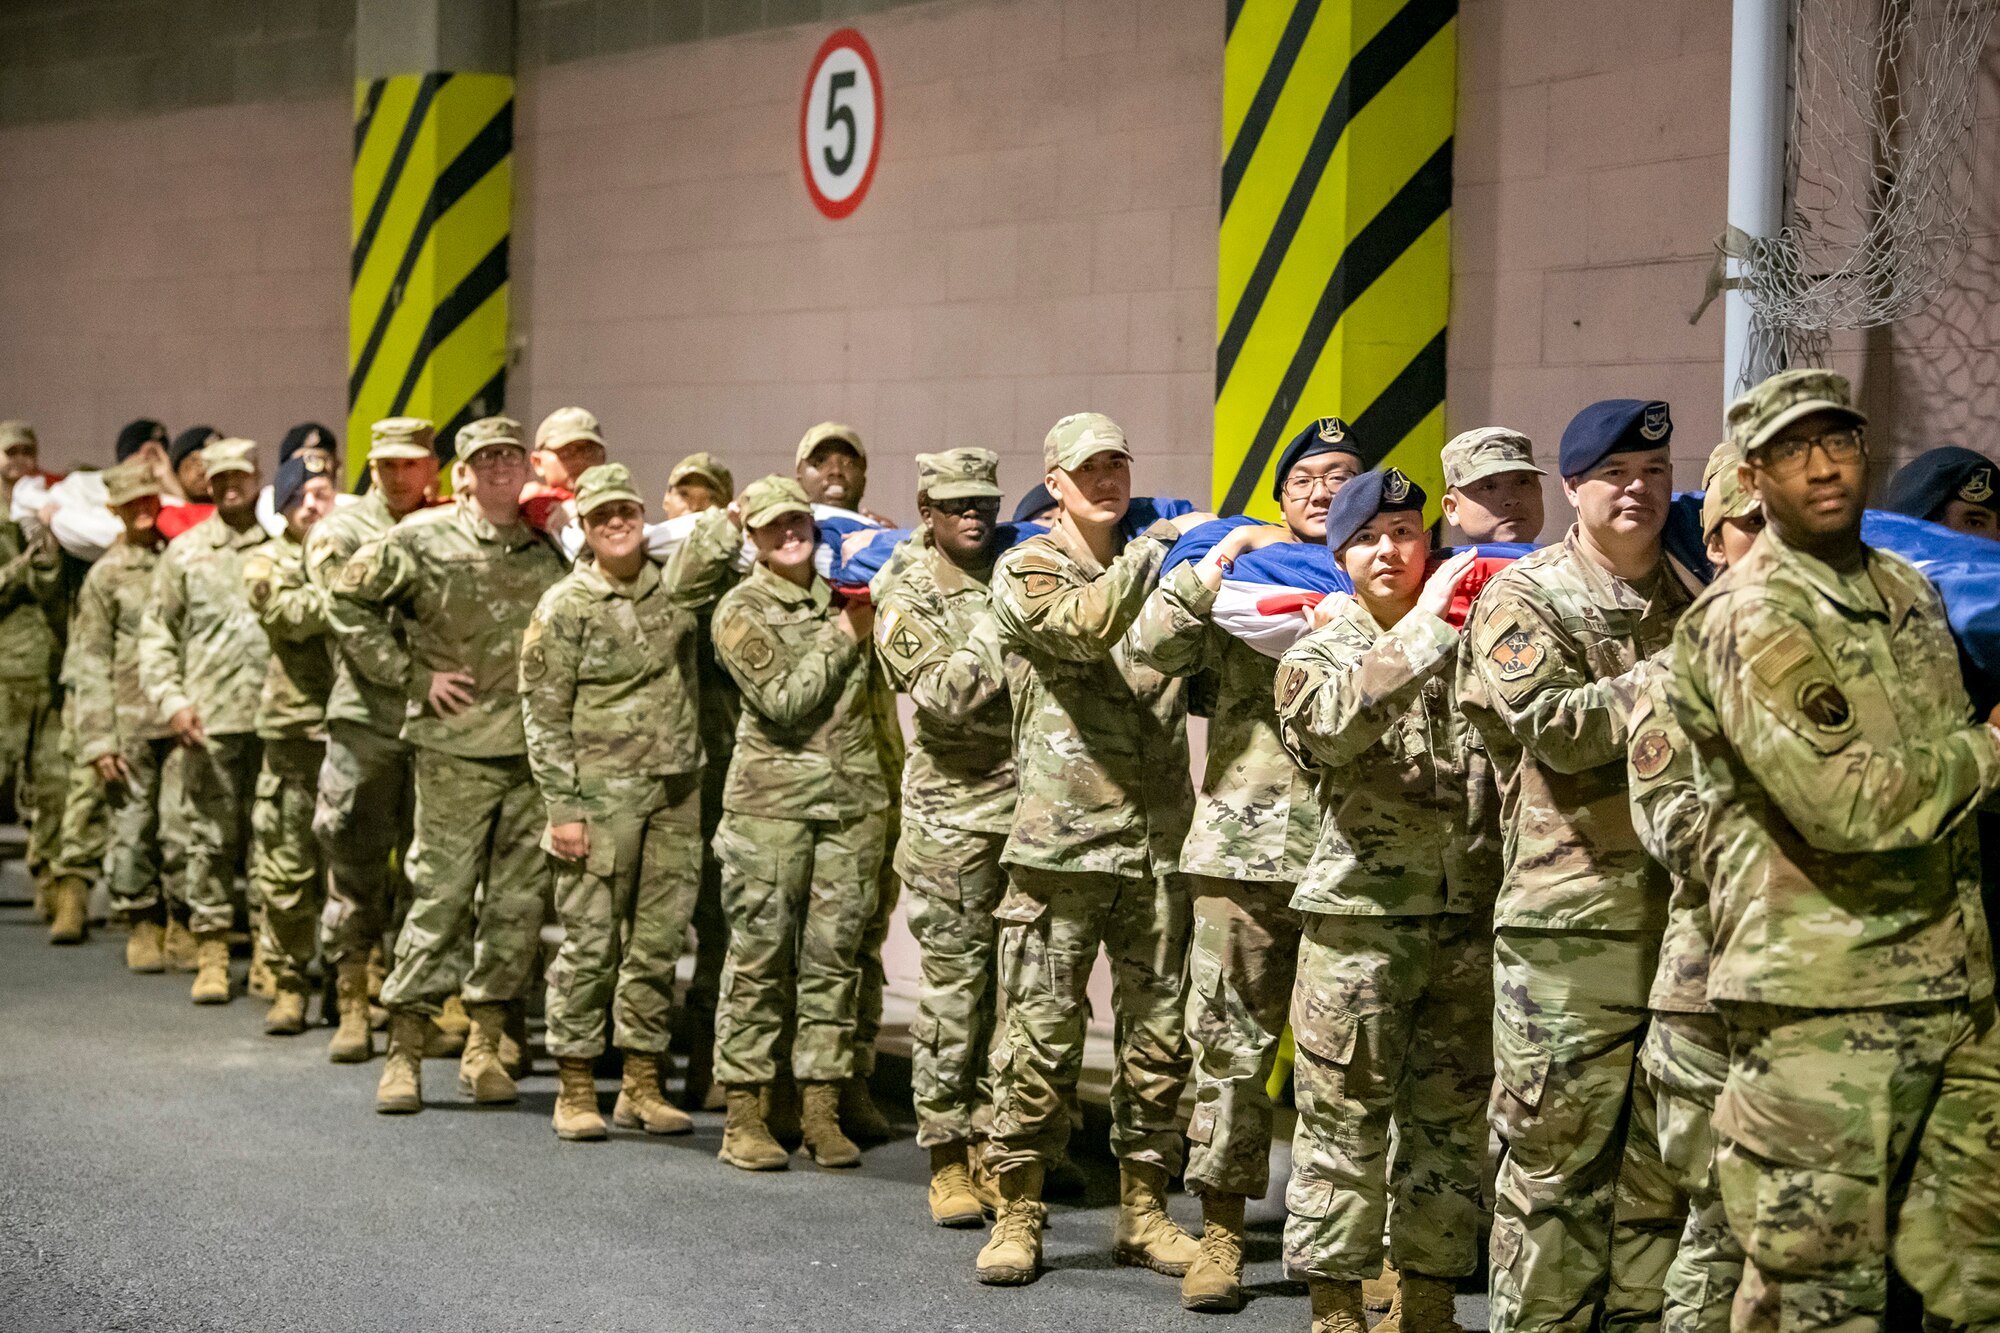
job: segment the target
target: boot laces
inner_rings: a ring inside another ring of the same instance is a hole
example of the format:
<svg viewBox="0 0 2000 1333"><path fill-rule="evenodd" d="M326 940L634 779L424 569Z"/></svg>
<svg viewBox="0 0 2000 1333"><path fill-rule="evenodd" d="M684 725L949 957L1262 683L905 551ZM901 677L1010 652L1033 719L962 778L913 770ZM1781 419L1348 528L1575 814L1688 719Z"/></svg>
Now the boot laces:
<svg viewBox="0 0 2000 1333"><path fill-rule="evenodd" d="M1222 1228L1214 1226L1205 1226L1199 1244L1199 1262L1234 1271L1241 1262L1241 1249L1236 1237Z"/></svg>
<svg viewBox="0 0 2000 1333"><path fill-rule="evenodd" d="M993 1238L996 1242L1019 1242L1023 1244L1032 1244L1039 1231L1040 1217L1038 1208L1030 1202L1022 1201L1004 1205L995 1220Z"/></svg>

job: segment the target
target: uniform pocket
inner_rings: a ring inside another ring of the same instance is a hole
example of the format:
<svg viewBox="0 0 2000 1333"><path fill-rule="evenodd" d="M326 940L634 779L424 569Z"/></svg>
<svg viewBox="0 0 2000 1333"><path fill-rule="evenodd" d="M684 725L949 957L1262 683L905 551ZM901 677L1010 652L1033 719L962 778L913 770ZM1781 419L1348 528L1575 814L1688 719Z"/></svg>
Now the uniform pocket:
<svg viewBox="0 0 2000 1333"><path fill-rule="evenodd" d="M1358 1016L1348 1011L1331 1006L1312 1002L1308 996L1301 996L1294 1002L1292 1020L1296 1046L1322 1061L1343 1066L1352 1061L1361 1024Z"/></svg>
<svg viewBox="0 0 2000 1333"><path fill-rule="evenodd" d="M961 869L958 863L921 844L926 836L906 825L897 847L892 867L904 884L914 892L946 901L957 902L962 900Z"/></svg>
<svg viewBox="0 0 2000 1333"><path fill-rule="evenodd" d="M1886 1125L1878 1125L1877 1109L1856 1101L1842 1105L1839 1091L1811 1098L1740 1077L1734 1070L1716 1104L1713 1123L1718 1140L1717 1176L1731 1225L1748 1258L1774 1277L1821 1274L1881 1254L1888 1243L1887 1198L1884 1178Z"/></svg>
<svg viewBox="0 0 2000 1333"><path fill-rule="evenodd" d="M1539 1110L1545 1093L1551 1062L1550 1053L1517 1032L1503 1021L1495 1021L1494 1026L1494 1060L1496 1081L1507 1094L1531 1113Z"/></svg>

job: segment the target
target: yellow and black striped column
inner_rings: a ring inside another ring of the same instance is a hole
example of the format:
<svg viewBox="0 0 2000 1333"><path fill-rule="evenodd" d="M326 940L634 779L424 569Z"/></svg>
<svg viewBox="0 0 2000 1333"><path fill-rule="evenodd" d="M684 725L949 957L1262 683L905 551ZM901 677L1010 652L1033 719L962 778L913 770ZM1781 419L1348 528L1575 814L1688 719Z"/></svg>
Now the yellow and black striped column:
<svg viewBox="0 0 2000 1333"><path fill-rule="evenodd" d="M1217 509L1275 517L1270 472L1285 441L1310 419L1332 414L1346 418L1372 462L1393 461L1436 497L1442 492L1438 453L1443 441L1457 0L1228 0L1225 77L1213 486Z"/></svg>
<svg viewBox="0 0 2000 1333"><path fill-rule="evenodd" d="M505 74L432 72L358 80L354 136L348 423L350 469L359 474L371 423L398 414L425 417L438 423L438 449L448 455L456 428L503 409L508 342L508 253L511 215L513 78Z"/></svg>

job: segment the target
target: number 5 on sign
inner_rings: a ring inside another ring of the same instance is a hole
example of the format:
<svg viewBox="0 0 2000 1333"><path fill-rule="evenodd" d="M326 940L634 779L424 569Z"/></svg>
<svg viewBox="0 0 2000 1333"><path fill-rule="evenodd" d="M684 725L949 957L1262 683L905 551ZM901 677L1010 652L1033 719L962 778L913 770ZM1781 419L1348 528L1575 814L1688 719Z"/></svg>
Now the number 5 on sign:
<svg viewBox="0 0 2000 1333"><path fill-rule="evenodd" d="M830 35L818 50L806 82L800 121L800 150L808 191L820 212L831 218L845 218L858 207L871 184L879 154L883 121L882 83L872 50L856 30L845 28Z"/></svg>

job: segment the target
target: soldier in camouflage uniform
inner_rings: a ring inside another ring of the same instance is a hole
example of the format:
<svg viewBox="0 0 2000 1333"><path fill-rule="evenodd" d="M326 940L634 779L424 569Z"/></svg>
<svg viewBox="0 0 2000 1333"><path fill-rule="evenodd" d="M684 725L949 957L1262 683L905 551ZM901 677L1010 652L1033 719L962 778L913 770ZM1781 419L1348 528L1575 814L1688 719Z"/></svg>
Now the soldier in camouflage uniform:
<svg viewBox="0 0 2000 1333"><path fill-rule="evenodd" d="M421 1111L421 1063L434 1017L447 997L462 992L471 1027L458 1069L461 1090L479 1104L509 1103L519 1095L503 1047L509 1007L532 985L550 883L549 864L537 841L546 822L529 767L519 691L519 658L523 632L541 596L566 572L559 553L520 519L520 493L529 473L520 423L490 416L463 426L455 439L453 504L412 515L356 552L340 575L329 614L350 666L377 686L404 691L404 737L415 749L414 836L407 863L414 897L396 941L393 968L381 991L390 1015L390 1049L375 1101L379 1114Z"/></svg>
<svg viewBox="0 0 2000 1333"><path fill-rule="evenodd" d="M155 572L151 603L143 616L139 647L140 677L147 695L185 750L182 795L187 839L185 876L191 928L196 939L198 970L190 995L197 1004L226 1004L231 997L226 934L234 919L233 883L244 853L262 750L254 725L269 654L268 639L248 598L243 573L246 563L273 540L254 517L260 479L252 441L228 437L203 447L202 454L216 508L211 516L170 543Z"/></svg>
<svg viewBox="0 0 2000 1333"><path fill-rule="evenodd" d="M643 502L623 464L587 468L577 483L574 506L590 554L543 596L524 634L520 674L528 753L547 816L544 844L557 859L554 900L566 934L547 975L548 1047L558 1060L560 1081L552 1128L563 1139L602 1139L608 1134L596 1102L593 1065L604 1050L607 1008L625 1064L614 1123L656 1134L688 1133L693 1121L661 1097L659 1063L669 1041L676 970L698 889L702 751L697 721L696 622L688 604L704 600L707 589L685 571L728 569L741 540L722 510L709 511L663 572L646 559Z"/></svg>
<svg viewBox="0 0 2000 1333"><path fill-rule="evenodd" d="M328 1047L331 1062L364 1062L373 1056L369 1008L386 974L378 964L386 934L401 925L397 906L408 886L397 859L406 854L412 834L414 766L412 746L402 738L405 704L404 683L378 684L359 666L342 638L334 635L335 681L326 705L326 747L312 824L326 869L328 899L322 922L322 948L327 965L334 969L340 1024ZM391 418L373 423L368 461L371 486L359 502L337 509L308 531L303 552L305 575L311 586L330 599L357 550L424 507L438 477L432 422L417 418ZM447 1019L458 1004L454 996L444 1006Z"/></svg>
<svg viewBox="0 0 2000 1333"><path fill-rule="evenodd" d="M1533 543L1537 538L1545 520L1541 478L1547 474L1534 463L1532 443L1525 435L1504 427L1481 427L1461 433L1442 447L1440 458L1446 490L1442 499L1443 519L1461 533L1467 543L1506 542Z"/></svg>
<svg viewBox="0 0 2000 1333"><path fill-rule="evenodd" d="M2000 790L2000 708L1975 722L1937 593L1909 562L1860 541L1868 467L1863 421L1839 375L1800 369L1770 377L1730 406L1729 433L1748 461L1738 474L1760 503L1769 526L1753 547L1698 600L1675 637L1673 704L1697 755L1696 782L1706 819L1713 943L1706 988L1729 1028L1730 1066L1714 1112L1722 1202L1747 1259L1731 1325L1740 1331L1885 1328L1889 1256L1940 1325L2000 1326L2000 1028L1969 813Z"/></svg>
<svg viewBox="0 0 2000 1333"><path fill-rule="evenodd" d="M37 877L37 897L52 914L51 943L75 943L85 937L88 884L70 875L57 879L47 875L47 866L60 822L64 773L60 753L56 677L62 649L48 617L59 594L60 554L45 533L33 539L7 515L14 482L35 469L37 440L25 422L0 422L0 448L5 450L0 501L0 785L13 779L14 803L30 825L29 871Z"/></svg>
<svg viewBox="0 0 2000 1333"><path fill-rule="evenodd" d="M1193 894L1193 945L1186 1021L1196 1087L1185 1181L1203 1200L1204 1226L1202 1252L1183 1280L1183 1304L1192 1309L1228 1311L1240 1308L1244 1208L1268 1192L1272 1110L1268 1088L1289 1006L1300 939L1300 916L1288 905L1319 831L1319 813L1310 782L1278 737L1273 690L1277 661L1214 625L1209 617L1224 574L1240 554L1273 541L1323 542L1328 505L1364 464L1345 421L1328 416L1307 424L1281 453L1272 488L1284 525L1249 524L1229 530L1201 560L1179 565L1149 596L1128 640L1136 662L1182 679L1211 671L1216 681L1206 764L1192 825L1179 859Z"/></svg>
<svg viewBox="0 0 2000 1333"><path fill-rule="evenodd" d="M1661 654L1690 598L1687 583L1660 546L1671 488L1670 420L1666 403L1617 400L1586 407L1565 430L1559 461L1566 493L1580 516L1563 542L1518 560L1484 586L1470 616L1459 672L1460 697L1491 755L1501 801L1506 869L1495 912L1494 1123L1504 1145L1491 1247L1491 1321L1496 1333L1589 1327L1600 1305L1606 1328L1656 1323L1683 1208L1658 1155L1650 1087L1634 1076L1667 908L1667 873L1641 850L1631 827L1625 774L1629 704L1648 673L1665 669Z"/></svg>
<svg viewBox="0 0 2000 1333"><path fill-rule="evenodd" d="M309 978L325 897L323 867L312 826L319 777L325 754L325 709L335 675L327 614L328 594L305 577L303 540L335 504L330 458L316 449L298 452L280 467L273 488L274 509L286 526L267 552L255 553L243 567L247 595L273 647L255 720L264 751L252 815L251 883L264 908L262 953L273 973L274 995L264 1023L266 1034L289 1036L304 1032Z"/></svg>
<svg viewBox="0 0 2000 1333"><path fill-rule="evenodd" d="M906 919L920 947L923 984L915 1025L912 1081L919 1144L931 1152L930 1211L940 1226L975 1227L983 1223L983 1203L971 1169L991 1122L990 1054L995 1022L994 912L1007 881L1000 859L1014 811L1014 767L1006 660L990 605L989 582L997 549L999 505L998 454L966 448L917 456L921 542L892 589L882 594L874 628L877 654L894 686L911 697L917 730L902 777L902 827L895 854L895 872L911 892Z"/></svg>
<svg viewBox="0 0 2000 1333"><path fill-rule="evenodd" d="M1181 532L1210 517L1198 514L1156 523L1128 543L1117 528L1129 505L1131 450L1119 425L1098 413L1079 413L1059 420L1044 439L1045 485L1059 497L1059 515L1049 532L1012 548L996 564L992 596L1003 645L1028 663L1010 690L1018 771L1016 812L1003 857L1012 879L998 912L1005 1033L995 1050L994 1123L988 1159L1002 1197L993 1234L976 1263L979 1281L1003 1286L1032 1282L1040 1272L1043 1166L1065 1150L1071 1126L1066 1103L1081 1070L1087 1015L1085 987L1100 945L1111 957L1117 1049L1112 1101L1112 1146L1121 1168L1121 1204L1113 1245L1116 1260L1182 1277L1199 1248L1165 1213L1166 1179L1181 1169L1184 1144L1176 1113L1189 1068L1182 1009L1191 903L1178 864L1193 808L1186 735L1185 682L1138 663L1123 640L1157 582L1164 555Z"/></svg>
<svg viewBox="0 0 2000 1333"><path fill-rule="evenodd" d="M1701 862L1706 826L1695 787L1693 751L1670 705L1671 675L1650 674L1630 714L1628 770L1632 819L1642 846L1670 872L1671 891L1659 962L1648 1001L1653 1014L1638 1058L1656 1102L1658 1142L1662 1160L1689 1201L1687 1222L1664 1283L1663 1333L1728 1333L1731 1305L1744 1258L1728 1227L1717 1184L1711 1117L1727 1069L1728 1045L1722 1021L1706 996L1711 945L1708 879ZM1713 449L1704 474L1703 526L1709 561L1719 571L1745 557L1764 524L1756 499L1738 481L1741 452L1727 441Z"/></svg>

